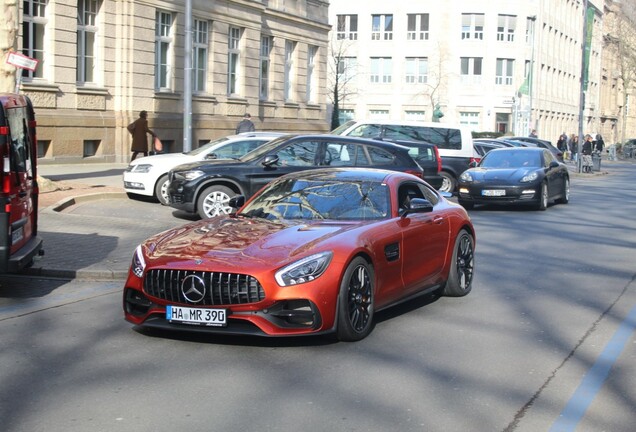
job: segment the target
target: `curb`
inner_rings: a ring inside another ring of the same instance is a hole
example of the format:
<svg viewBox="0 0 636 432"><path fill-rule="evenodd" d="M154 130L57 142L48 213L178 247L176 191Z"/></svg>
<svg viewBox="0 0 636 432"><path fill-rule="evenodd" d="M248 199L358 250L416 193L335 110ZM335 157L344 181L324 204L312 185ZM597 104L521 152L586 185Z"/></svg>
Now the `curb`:
<svg viewBox="0 0 636 432"><path fill-rule="evenodd" d="M122 199L127 198L127 194L124 192L105 192L103 193L89 194L65 198L52 205L41 210L43 212L54 212L59 213L74 205L75 205L90 201L113 199Z"/></svg>

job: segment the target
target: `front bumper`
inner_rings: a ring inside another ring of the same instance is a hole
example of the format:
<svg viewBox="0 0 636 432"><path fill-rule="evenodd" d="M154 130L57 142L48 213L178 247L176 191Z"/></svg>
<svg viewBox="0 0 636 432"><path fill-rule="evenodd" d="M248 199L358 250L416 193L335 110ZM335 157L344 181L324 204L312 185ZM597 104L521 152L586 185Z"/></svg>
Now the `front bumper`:
<svg viewBox="0 0 636 432"><path fill-rule="evenodd" d="M154 196L154 182L149 181L147 174L143 174L130 172L123 172L123 180L124 190L128 193L130 193L148 196Z"/></svg>
<svg viewBox="0 0 636 432"><path fill-rule="evenodd" d="M478 204L494 204L498 205L513 204L531 204L537 202L540 198L541 187L540 184L530 184L510 185L479 183L471 183L469 184L460 184L458 188L458 200L469 203ZM485 191L503 191L503 195L484 195Z"/></svg>

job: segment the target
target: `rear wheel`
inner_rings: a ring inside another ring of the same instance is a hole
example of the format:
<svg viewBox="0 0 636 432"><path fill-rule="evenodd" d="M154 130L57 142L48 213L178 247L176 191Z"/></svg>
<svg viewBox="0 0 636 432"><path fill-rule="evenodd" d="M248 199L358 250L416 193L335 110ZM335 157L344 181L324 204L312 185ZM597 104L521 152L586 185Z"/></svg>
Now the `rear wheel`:
<svg viewBox="0 0 636 432"><path fill-rule="evenodd" d="M236 195L230 188L219 185L214 185L205 189L201 194L197 202L197 212L202 219L206 219L225 214L231 213L233 209L229 205L230 197Z"/></svg>
<svg viewBox="0 0 636 432"><path fill-rule="evenodd" d="M562 204L566 204L569 202L570 188L570 183L568 178L564 179L564 184L561 197L557 200L557 202Z"/></svg>
<svg viewBox="0 0 636 432"><path fill-rule="evenodd" d="M169 175L165 174L159 178L155 186L155 196L161 205L168 205L169 201L169 198L167 189L169 181L168 180L168 176Z"/></svg>
<svg viewBox="0 0 636 432"><path fill-rule="evenodd" d="M538 198L537 206L537 210L543 211L547 209L548 205L548 187L546 182L543 182L541 186L539 200Z"/></svg>
<svg viewBox="0 0 636 432"><path fill-rule="evenodd" d="M340 288L337 315L337 338L342 341L355 341L363 339L371 332L373 324L374 306L374 273L373 268L363 257L357 257L348 266L343 276Z"/></svg>
<svg viewBox="0 0 636 432"><path fill-rule="evenodd" d="M442 293L446 296L458 297L467 295L471 291L474 268L474 238L463 228L456 237L451 264L447 281Z"/></svg>
<svg viewBox="0 0 636 432"><path fill-rule="evenodd" d="M452 193L455 191L456 185L456 180L453 175L445 171L443 171L438 174L443 178L443 180L442 184L438 191Z"/></svg>

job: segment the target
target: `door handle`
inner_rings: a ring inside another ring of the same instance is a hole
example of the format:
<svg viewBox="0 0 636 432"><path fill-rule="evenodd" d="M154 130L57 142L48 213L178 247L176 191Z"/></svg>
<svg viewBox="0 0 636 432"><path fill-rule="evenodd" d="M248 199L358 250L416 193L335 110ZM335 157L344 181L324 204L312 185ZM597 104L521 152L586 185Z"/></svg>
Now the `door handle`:
<svg viewBox="0 0 636 432"><path fill-rule="evenodd" d="M436 224L442 224L444 222L444 218L440 216L437 216L433 218L433 222Z"/></svg>

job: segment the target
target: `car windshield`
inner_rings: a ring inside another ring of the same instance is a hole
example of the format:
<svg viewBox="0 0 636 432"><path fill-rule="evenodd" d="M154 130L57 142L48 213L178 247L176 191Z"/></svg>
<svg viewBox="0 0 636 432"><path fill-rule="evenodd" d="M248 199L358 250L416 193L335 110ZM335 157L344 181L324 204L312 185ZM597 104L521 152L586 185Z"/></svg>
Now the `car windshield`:
<svg viewBox="0 0 636 432"><path fill-rule="evenodd" d="M330 134L337 135L342 135L344 131L351 127L352 125L356 123L356 121L354 120L350 120L331 131Z"/></svg>
<svg viewBox="0 0 636 432"><path fill-rule="evenodd" d="M514 150L510 151L506 150L492 150L486 154L479 166L483 168L538 168L542 166L541 161L541 153L537 151Z"/></svg>
<svg viewBox="0 0 636 432"><path fill-rule="evenodd" d="M230 140L226 137L224 137L209 142L198 148L184 153L191 156L195 156L205 152L213 150L217 148L228 141Z"/></svg>
<svg viewBox="0 0 636 432"><path fill-rule="evenodd" d="M271 184L258 196L242 210L238 216L264 218L270 220L313 220L318 219L341 220L371 220L384 219L389 216L389 189L384 183L369 181L330 180L286 179Z"/></svg>

